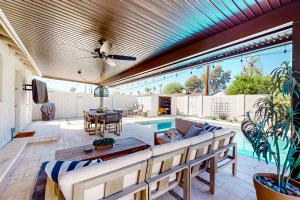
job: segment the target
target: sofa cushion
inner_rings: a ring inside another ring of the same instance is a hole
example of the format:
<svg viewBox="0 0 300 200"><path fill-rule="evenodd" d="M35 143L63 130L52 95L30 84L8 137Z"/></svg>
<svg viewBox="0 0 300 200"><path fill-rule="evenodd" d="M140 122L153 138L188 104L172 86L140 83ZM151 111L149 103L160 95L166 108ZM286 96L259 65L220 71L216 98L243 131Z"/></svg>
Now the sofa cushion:
<svg viewBox="0 0 300 200"><path fill-rule="evenodd" d="M191 137L198 136L203 130L203 128L199 128L198 126L192 125L188 131L186 133L183 138L186 139Z"/></svg>
<svg viewBox="0 0 300 200"><path fill-rule="evenodd" d="M63 175L59 177L59 185L64 196L66 200L72 200L73 185L76 183L108 173L146 160L150 158L152 154L148 148L147 150L141 151L124 156L119 157L111 160L104 161L96 165L86 167L68 172ZM88 197L95 196L101 192L98 187L94 192L93 188L89 190ZM130 180L124 179L124 185L129 184ZM88 198L91 199L93 198Z"/></svg>
<svg viewBox="0 0 300 200"><path fill-rule="evenodd" d="M197 136L186 139L184 140L187 140L190 144L191 145L197 144L205 141L212 140L214 136L214 134L209 132L206 132L202 134L201 132L198 136Z"/></svg>
<svg viewBox="0 0 300 200"><path fill-rule="evenodd" d="M101 162L100 158L95 160L83 161L62 161L60 160L48 161L45 166L45 171L48 177L53 181L57 183L58 183L58 177L61 176L67 172L70 171L84 167L90 166Z"/></svg>
<svg viewBox="0 0 300 200"><path fill-rule="evenodd" d="M163 144L177 141L183 139L183 136L181 134L177 135L172 135L164 134L162 135L157 137L157 140L158 144Z"/></svg>
<svg viewBox="0 0 300 200"><path fill-rule="evenodd" d="M204 124L203 122L203 127L206 131L211 132L213 131L222 129L222 127L212 125L206 122Z"/></svg>
<svg viewBox="0 0 300 200"><path fill-rule="evenodd" d="M180 140L173 142L160 145L157 145L150 148L152 152L152 155L155 156L161 155L167 153L177 150L182 149L180 148L188 147L190 145L190 141L185 139L181 139L183 140Z"/></svg>
<svg viewBox="0 0 300 200"><path fill-rule="evenodd" d="M194 125L200 127L200 128L204 126L200 123L192 121L186 120L179 118L175 118L175 126L178 131L182 134L185 135L188 130L189 130L192 125Z"/></svg>
<svg viewBox="0 0 300 200"><path fill-rule="evenodd" d="M226 128L225 129L221 129L212 131L212 132L214 135L214 137L219 137L224 135L229 134L235 131L232 131L232 129Z"/></svg>

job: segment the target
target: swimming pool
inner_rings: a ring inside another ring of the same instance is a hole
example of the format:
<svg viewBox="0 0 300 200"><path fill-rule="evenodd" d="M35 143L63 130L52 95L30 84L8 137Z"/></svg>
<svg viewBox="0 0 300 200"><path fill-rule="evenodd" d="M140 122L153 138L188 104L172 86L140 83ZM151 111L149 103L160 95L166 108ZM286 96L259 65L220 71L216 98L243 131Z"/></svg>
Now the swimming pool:
<svg viewBox="0 0 300 200"><path fill-rule="evenodd" d="M234 142L237 143L238 149L237 148L238 153L248 156L257 158L256 155L253 155L253 149L251 145L246 139L242 133L240 129L241 128L230 126L226 126L218 124L213 124L216 125L221 126L224 128L229 128L236 132L236 136L234 138ZM165 130L170 128L175 127L175 120L162 120L160 121L156 121L140 122L140 124L147 126L156 130L159 131ZM287 153L287 150L282 150L281 153L281 158L285 158ZM282 148L284 146L283 142L282 144Z"/></svg>

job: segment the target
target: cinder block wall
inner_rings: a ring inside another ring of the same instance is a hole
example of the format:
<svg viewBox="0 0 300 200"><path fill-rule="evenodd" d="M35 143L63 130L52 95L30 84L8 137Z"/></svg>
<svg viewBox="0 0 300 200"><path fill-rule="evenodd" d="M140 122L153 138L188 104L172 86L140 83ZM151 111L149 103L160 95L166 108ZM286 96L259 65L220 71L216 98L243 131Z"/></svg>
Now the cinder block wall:
<svg viewBox="0 0 300 200"><path fill-rule="evenodd" d="M264 95L234 95L226 96L228 95L218 96L192 96L192 95L188 97L189 101L188 115L192 115L202 117L218 117L222 114L224 114L230 119L240 121L244 119L244 115L246 111L254 112L253 104L260 98ZM182 108L182 105L177 106Z"/></svg>

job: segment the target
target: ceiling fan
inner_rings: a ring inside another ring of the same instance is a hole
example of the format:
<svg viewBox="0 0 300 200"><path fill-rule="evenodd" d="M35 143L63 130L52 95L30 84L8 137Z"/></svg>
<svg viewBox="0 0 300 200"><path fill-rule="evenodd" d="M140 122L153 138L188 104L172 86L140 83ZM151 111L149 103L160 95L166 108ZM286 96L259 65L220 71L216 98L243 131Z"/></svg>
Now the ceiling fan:
<svg viewBox="0 0 300 200"><path fill-rule="evenodd" d="M118 60L135 61L136 59L136 57L120 55L117 55L109 54L111 51L112 45L110 42L100 39L98 42L100 46L100 47L95 49L94 52L92 52L88 51L92 54L92 57L87 57L78 59L78 60L82 59L91 58L99 58L105 61L108 65L112 66L116 66L116 63L112 60ZM83 50L85 49L80 49ZM85 51L87 51L86 49Z"/></svg>

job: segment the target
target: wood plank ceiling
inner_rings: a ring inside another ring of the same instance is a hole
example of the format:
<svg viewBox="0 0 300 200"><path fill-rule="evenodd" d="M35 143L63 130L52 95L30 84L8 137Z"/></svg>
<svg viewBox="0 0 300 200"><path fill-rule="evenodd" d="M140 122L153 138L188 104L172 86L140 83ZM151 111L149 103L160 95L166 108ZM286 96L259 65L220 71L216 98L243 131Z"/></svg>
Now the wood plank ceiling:
<svg viewBox="0 0 300 200"><path fill-rule="evenodd" d="M119 0L68 0L64 1L58 0L17 0L15 1L0 1L0 7L3 11L25 45L44 77L84 82L93 82L97 80L101 71L104 71L102 79L107 79L158 56L162 55L197 41L205 39L262 15L292 3L292 0L187 0ZM101 38L110 41L113 45L112 54L128 55L137 57L137 61L116 61L117 67L107 66L100 58L84 58L92 55L87 51L92 51L98 46L97 40ZM79 69L83 72L81 77L76 73Z"/></svg>

